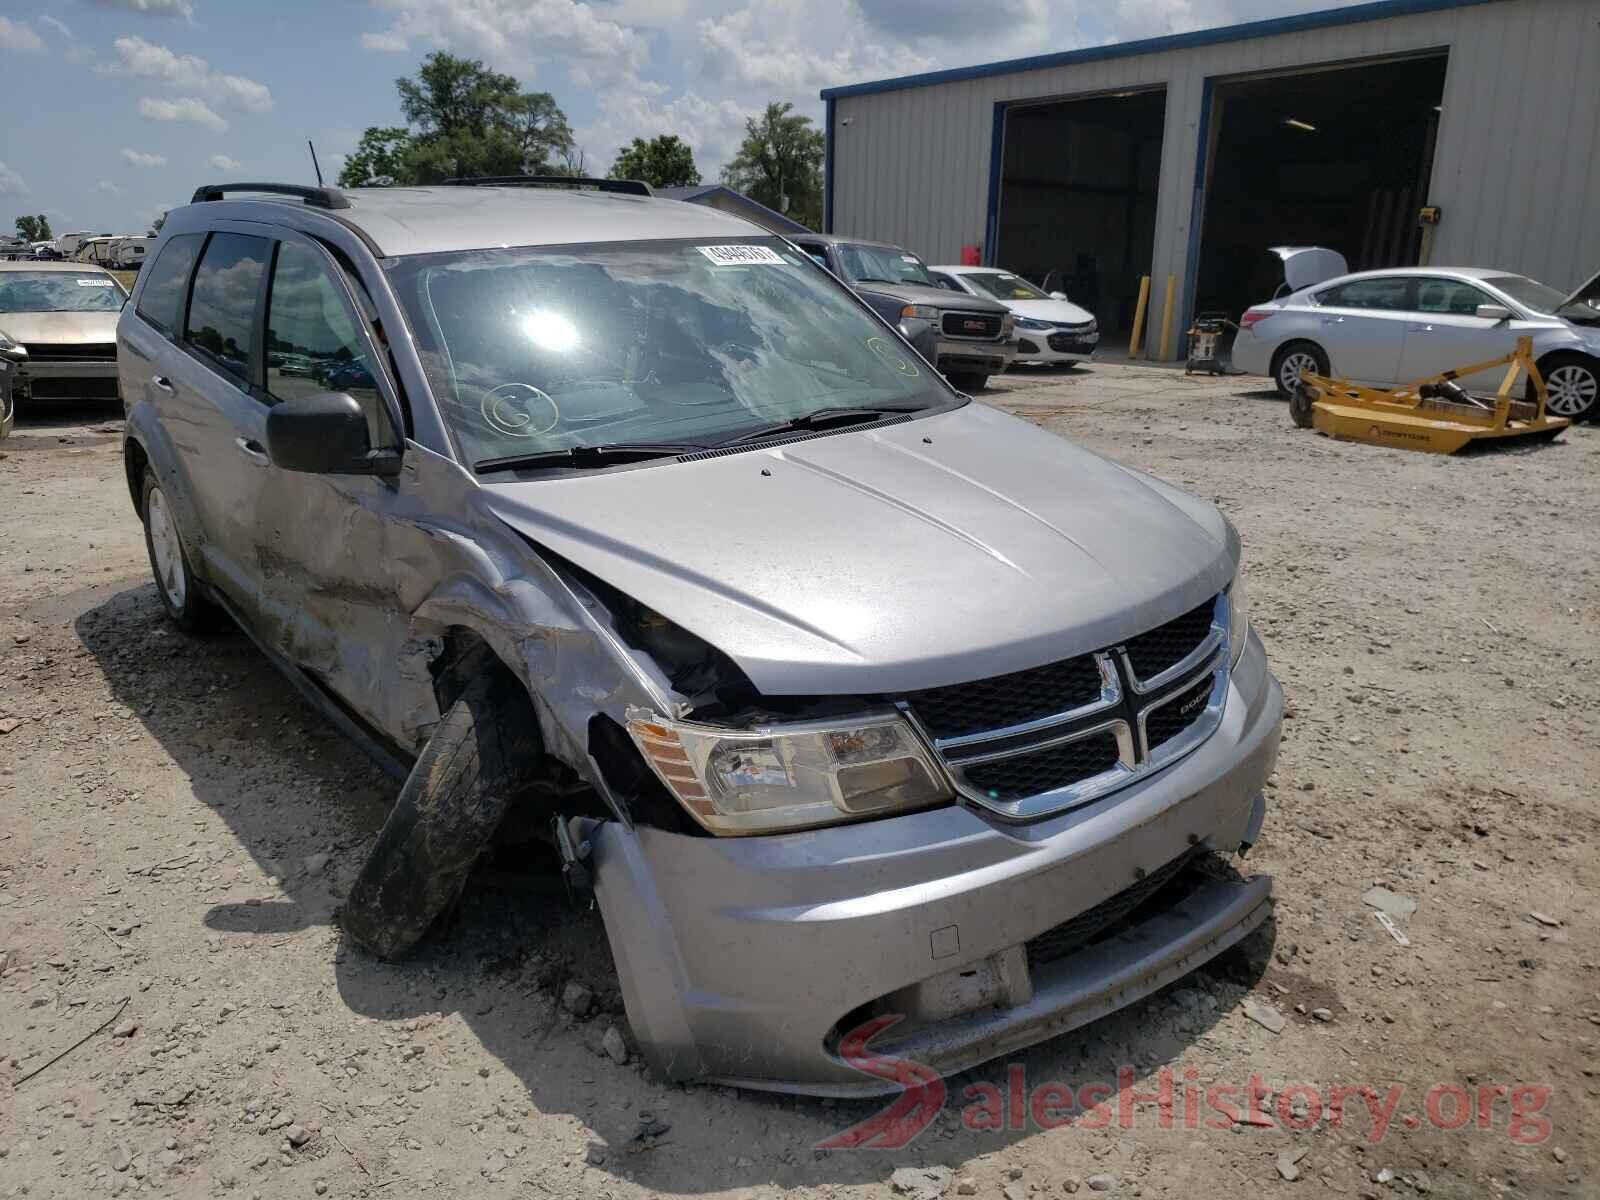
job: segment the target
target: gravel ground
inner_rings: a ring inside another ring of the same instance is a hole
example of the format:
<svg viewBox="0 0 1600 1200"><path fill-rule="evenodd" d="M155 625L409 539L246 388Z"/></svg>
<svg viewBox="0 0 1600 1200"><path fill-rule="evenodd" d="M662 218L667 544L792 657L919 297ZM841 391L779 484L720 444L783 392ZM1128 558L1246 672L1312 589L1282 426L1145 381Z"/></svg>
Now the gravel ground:
<svg viewBox="0 0 1600 1200"><path fill-rule="evenodd" d="M1035 1197L1097 1190L1117 1195L1594 1196L1600 1172L1597 796L1600 735L1595 540L1600 523L1600 429L1580 428L1549 446L1452 459L1337 443L1291 428L1284 406L1246 380L1192 379L1162 367L1106 366L1001 378L984 399L1219 502L1242 530L1254 618L1287 691L1291 711L1263 838L1246 863L1277 877L1277 917L1247 943L1170 990L1085 1029L950 1082L944 1109L920 1137L895 1151L817 1148L877 1107L657 1084L627 1053L625 1023L598 916L505 859L479 874L451 931L401 966L381 966L343 943L333 916L394 790L352 747L328 731L239 634L192 640L164 623L123 479L113 414L75 411L25 419L0 458L0 1162L0 1196L73 1197L140 1191L179 1196L668 1195ZM1120 1068L1147 1099L1050 1129L1057 1107L1011 1103L1047 1083L1116 1085ZM1363 899L1375 884L1391 890L1403 947ZM1261 1117L1231 1120L1212 1100L1240 1110L1254 1075L1267 1095ZM1156 1100L1164 1071L1176 1086L1170 1129ZM1327 1102L1348 1088L1340 1121Z"/></svg>

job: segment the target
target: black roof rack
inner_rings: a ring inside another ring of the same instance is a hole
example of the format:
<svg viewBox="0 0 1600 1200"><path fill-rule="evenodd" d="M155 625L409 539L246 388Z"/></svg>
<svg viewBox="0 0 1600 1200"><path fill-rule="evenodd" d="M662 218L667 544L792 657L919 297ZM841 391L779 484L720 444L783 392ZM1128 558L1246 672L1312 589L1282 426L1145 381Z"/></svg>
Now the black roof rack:
<svg viewBox="0 0 1600 1200"><path fill-rule="evenodd" d="M653 193L649 185L643 181L607 179L588 177L536 175L515 175L471 178L453 178L443 181L447 186L546 186L591 187L603 192L650 197Z"/></svg>
<svg viewBox="0 0 1600 1200"><path fill-rule="evenodd" d="M197 188L192 197L191 203L223 200L227 193L248 192L299 197L308 206L332 210L346 209L350 207L349 201L337 188L264 182L242 182L210 185Z"/></svg>

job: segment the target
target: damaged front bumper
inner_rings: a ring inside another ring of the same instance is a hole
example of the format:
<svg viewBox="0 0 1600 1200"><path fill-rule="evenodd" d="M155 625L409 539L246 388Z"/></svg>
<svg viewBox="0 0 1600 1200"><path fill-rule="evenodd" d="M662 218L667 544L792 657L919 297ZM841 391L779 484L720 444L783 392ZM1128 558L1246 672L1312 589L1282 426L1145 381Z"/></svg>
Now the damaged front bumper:
<svg viewBox="0 0 1600 1200"><path fill-rule="evenodd" d="M1231 677L1221 727L1191 755L1133 786L1046 820L1013 825L961 806L794 834L741 838L689 837L611 822L585 822L598 894L634 1034L651 1066L670 1080L708 1079L747 1087L841 1096L893 1092L900 1086L849 1065L840 1040L871 1017L897 1013L903 1018L871 1042L872 1054L898 1056L947 1075L1080 1026L1164 986L1246 936L1270 911L1270 878L1198 880L1167 908L1150 901L1093 940L1054 958L1037 950L1080 914L1105 911L1205 848L1228 852L1254 840L1264 813L1263 787L1276 759L1283 698L1254 636Z"/></svg>

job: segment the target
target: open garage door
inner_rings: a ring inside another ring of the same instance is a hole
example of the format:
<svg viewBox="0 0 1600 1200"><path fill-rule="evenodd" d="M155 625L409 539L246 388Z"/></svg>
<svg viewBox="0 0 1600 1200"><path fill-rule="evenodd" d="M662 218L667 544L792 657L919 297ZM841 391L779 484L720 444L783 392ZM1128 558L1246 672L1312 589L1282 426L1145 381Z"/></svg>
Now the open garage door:
<svg viewBox="0 0 1600 1200"><path fill-rule="evenodd" d="M1004 150L995 241L990 261L1052 290L1062 290L1076 303L1094 312L1108 341L1125 340L1131 326L1139 278L1151 271L1166 92L1155 89L1012 106L1005 111Z"/></svg>
<svg viewBox="0 0 1600 1200"><path fill-rule="evenodd" d="M1217 82L1213 91L1206 194L1193 311L1221 311L1235 319L1249 305L1270 298L1282 279L1281 264L1267 249L1279 245L1324 246L1341 252L1352 271L1419 264L1418 209L1426 204L1446 68L1445 55L1434 55Z"/></svg>

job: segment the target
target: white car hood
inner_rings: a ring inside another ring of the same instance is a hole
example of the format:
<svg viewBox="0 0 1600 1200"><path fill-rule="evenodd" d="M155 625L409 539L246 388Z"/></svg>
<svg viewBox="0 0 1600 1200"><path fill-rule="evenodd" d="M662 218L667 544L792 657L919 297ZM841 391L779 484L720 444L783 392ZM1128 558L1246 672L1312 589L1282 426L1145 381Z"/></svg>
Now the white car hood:
<svg viewBox="0 0 1600 1200"><path fill-rule="evenodd" d="M1065 325L1077 325L1094 320L1093 314L1069 301L1049 299L1006 302L1007 306L1015 315Z"/></svg>

